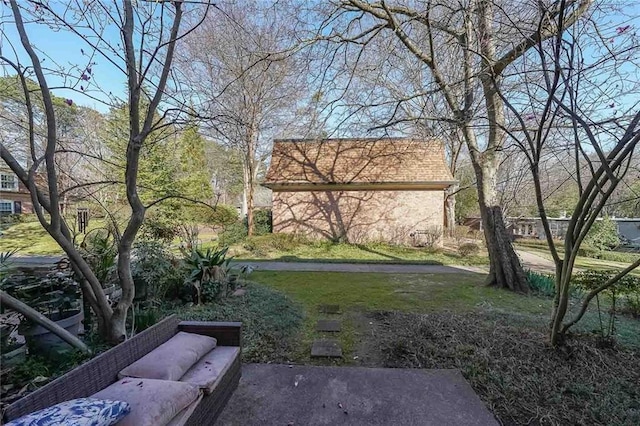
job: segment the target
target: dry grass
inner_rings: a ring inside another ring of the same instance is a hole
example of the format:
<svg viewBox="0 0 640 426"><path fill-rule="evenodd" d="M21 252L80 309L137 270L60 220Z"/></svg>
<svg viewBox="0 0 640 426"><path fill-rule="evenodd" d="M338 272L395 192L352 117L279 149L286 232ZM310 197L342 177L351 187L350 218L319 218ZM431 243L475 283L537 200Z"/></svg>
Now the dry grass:
<svg viewBox="0 0 640 426"><path fill-rule="evenodd" d="M621 348L600 348L592 338L572 338L567 347L559 350L553 349L545 344L545 322L532 324L532 316L493 312L460 314L446 313L422 314L398 313L369 314L376 342L368 347L377 348L378 354L370 360L386 367L415 368L459 368L475 390L504 425L640 425L640 355L637 350Z"/></svg>

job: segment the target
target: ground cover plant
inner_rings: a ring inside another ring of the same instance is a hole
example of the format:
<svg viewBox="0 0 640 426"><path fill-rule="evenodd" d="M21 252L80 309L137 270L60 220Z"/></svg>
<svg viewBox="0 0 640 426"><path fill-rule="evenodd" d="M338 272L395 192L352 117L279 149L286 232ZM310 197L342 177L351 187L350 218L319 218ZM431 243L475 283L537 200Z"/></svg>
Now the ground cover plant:
<svg viewBox="0 0 640 426"><path fill-rule="evenodd" d="M242 288L247 292L240 296L231 296L218 301L197 306L190 306L165 304L159 308L159 318L174 313L184 320L225 321L241 321L243 327L242 331L243 347L243 362L285 362L291 360L291 353L297 332L303 321L303 315L301 305L293 301L281 292L266 286L249 283L245 283Z"/></svg>
<svg viewBox="0 0 640 426"><path fill-rule="evenodd" d="M380 366L396 368L458 368L491 411L506 425L636 425L640 423L640 368L640 355L637 348L599 348L594 339L586 338L574 339L563 350L555 350L546 345L546 321L534 321L530 316L501 312L475 312L462 315L451 313L416 314L382 312L369 315L372 341L368 346L370 357L364 361Z"/></svg>

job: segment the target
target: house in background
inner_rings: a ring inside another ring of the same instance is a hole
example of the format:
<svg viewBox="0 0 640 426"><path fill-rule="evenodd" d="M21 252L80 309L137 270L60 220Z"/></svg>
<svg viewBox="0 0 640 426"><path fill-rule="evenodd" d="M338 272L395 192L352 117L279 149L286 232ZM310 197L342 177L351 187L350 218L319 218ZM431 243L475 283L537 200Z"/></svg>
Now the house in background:
<svg viewBox="0 0 640 426"><path fill-rule="evenodd" d="M33 212L30 194L26 187L22 184L14 173L8 169L0 169L0 215L12 214L31 213Z"/></svg>
<svg viewBox="0 0 640 426"><path fill-rule="evenodd" d="M546 236L540 217L507 217L505 220L507 228L513 239L526 238L544 240ZM610 218L617 226L619 235L622 241L622 245L631 248L640 248L640 218L622 218L612 217ZM551 234L554 239L563 239L566 233L571 218L564 216L555 218L548 218ZM464 224L472 229L478 230L482 230L482 224L480 218L476 217L470 217L464 220ZM597 222L603 218L596 218Z"/></svg>
<svg viewBox="0 0 640 426"><path fill-rule="evenodd" d="M263 185L272 190L273 232L305 234L309 237L356 243L371 241L384 241L394 243L415 243L415 237L425 233L442 233L444 222L444 190L456 182L446 164L443 142L436 140L419 140L400 138L378 139L338 139L306 140L294 139L274 141L270 166Z"/></svg>

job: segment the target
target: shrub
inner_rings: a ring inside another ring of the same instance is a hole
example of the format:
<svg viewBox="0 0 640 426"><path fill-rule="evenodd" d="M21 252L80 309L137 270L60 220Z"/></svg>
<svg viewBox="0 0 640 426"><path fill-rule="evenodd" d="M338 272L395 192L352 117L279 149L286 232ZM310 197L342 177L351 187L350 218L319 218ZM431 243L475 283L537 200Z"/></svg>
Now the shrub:
<svg viewBox="0 0 640 426"><path fill-rule="evenodd" d="M95 229L86 234L80 245L82 249L82 255L91 267L100 283L105 287L117 282L117 267L116 263L117 253L117 248L111 233L108 229Z"/></svg>
<svg viewBox="0 0 640 426"><path fill-rule="evenodd" d="M553 275L543 274L529 270L525 271L529 285L532 291L536 294L547 297L554 297L555 293L555 281Z"/></svg>
<svg viewBox="0 0 640 426"><path fill-rule="evenodd" d="M627 313L635 318L640 318L640 288L639 290L626 294L624 298L624 303L623 312Z"/></svg>
<svg viewBox="0 0 640 426"><path fill-rule="evenodd" d="M197 249L192 250L188 257L185 258L185 262L191 269L190 274L187 280L196 290L196 303L200 304L204 302L212 302L226 295L229 290L229 283L228 278L230 258L226 258L228 247L220 250L213 250L210 248L203 252Z"/></svg>
<svg viewBox="0 0 640 426"><path fill-rule="evenodd" d="M272 232L272 213L270 209L258 209L254 211L254 235L263 235L268 234ZM245 229L248 228L247 218L243 218L243 222Z"/></svg>
<svg viewBox="0 0 640 426"><path fill-rule="evenodd" d="M247 229L246 225L241 222L237 222L226 227L223 232L219 235L218 242L220 246L229 246L237 243L243 240L247 237Z"/></svg>
<svg viewBox="0 0 640 426"><path fill-rule="evenodd" d="M475 243L463 243L458 249L459 254L464 257L472 256L476 256L479 252L480 251L480 247Z"/></svg>
<svg viewBox="0 0 640 426"><path fill-rule="evenodd" d="M434 248L440 243L442 236L442 227L436 226L430 226L425 229L413 231L409 236L412 237L414 246L430 248Z"/></svg>
<svg viewBox="0 0 640 426"><path fill-rule="evenodd" d="M309 243L308 239L301 235L282 233L275 234L270 234L252 237L246 239L243 244L243 248L255 254L262 255L267 254L270 250L283 251L290 251L294 250L302 245Z"/></svg>
<svg viewBox="0 0 640 426"><path fill-rule="evenodd" d="M155 212L147 215L140 230L140 238L146 240L155 240L169 243L178 236L179 230L176 222L161 212Z"/></svg>
<svg viewBox="0 0 640 426"><path fill-rule="evenodd" d="M619 296L624 295L626 301L631 300L632 308L636 299L635 295L640 292L640 277L630 275L626 275L607 289L597 294L596 295L596 304L599 315L600 334L603 339L611 340L615 334L616 314L618 311L618 302ZM577 286L587 291L596 290L620 272L615 270L610 271L588 270L576 274L574 280ZM606 309L601 305L600 296L602 294L608 297L610 306L607 313L603 312ZM606 324L602 320L602 313L608 314L608 320Z"/></svg>
<svg viewBox="0 0 640 426"><path fill-rule="evenodd" d="M146 241L142 240L137 242L134 247L132 264L131 268L135 286L136 294L136 300L153 300L158 301L164 299L170 290L175 295L175 287L182 286L187 274L184 268L180 266L180 261L171 253L166 244L158 241Z"/></svg>
<svg viewBox="0 0 640 426"><path fill-rule="evenodd" d="M594 222L585 239L585 243L598 250L610 250L620 245L620 241L617 224L608 217L604 217L602 220Z"/></svg>
<svg viewBox="0 0 640 426"><path fill-rule="evenodd" d="M218 204L213 209L202 205L194 206L193 211L193 219L213 228L226 227L238 221L238 210L231 206L222 204Z"/></svg>

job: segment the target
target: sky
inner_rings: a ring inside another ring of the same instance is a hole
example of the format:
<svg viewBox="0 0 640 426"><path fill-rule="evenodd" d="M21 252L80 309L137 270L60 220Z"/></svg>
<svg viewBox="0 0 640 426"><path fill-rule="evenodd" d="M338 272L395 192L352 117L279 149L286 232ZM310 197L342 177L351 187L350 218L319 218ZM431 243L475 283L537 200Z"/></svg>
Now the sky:
<svg viewBox="0 0 640 426"><path fill-rule="evenodd" d="M25 27L31 43L39 57L45 60L41 63L50 70L63 68L68 77L63 79L57 72L48 72L48 80L50 87L63 86L73 86L77 90L59 89L52 90L55 95L68 99L79 105L90 107L102 112L109 111L109 94L121 100L126 100L126 75L106 58L99 54L92 55L93 50L89 44L78 36L67 30L54 30L45 25L28 23ZM31 64L28 56L23 48L8 5L0 3L0 51L11 59L17 58L22 64ZM113 46L122 46L119 30L114 24L104 29L104 38ZM55 10L61 10L65 3L58 1L51 1ZM123 66L124 62L111 53L109 57ZM3 74L15 74L3 64ZM81 79L84 74L89 80ZM16 46L17 55L13 50Z"/></svg>

